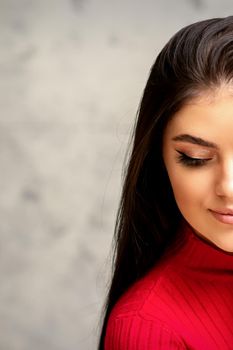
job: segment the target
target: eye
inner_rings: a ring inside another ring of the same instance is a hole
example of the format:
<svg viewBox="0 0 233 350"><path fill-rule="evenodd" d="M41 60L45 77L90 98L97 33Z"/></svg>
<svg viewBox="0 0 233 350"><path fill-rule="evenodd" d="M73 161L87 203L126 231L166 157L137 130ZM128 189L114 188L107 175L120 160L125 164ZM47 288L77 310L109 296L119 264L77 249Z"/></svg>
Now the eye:
<svg viewBox="0 0 233 350"><path fill-rule="evenodd" d="M212 159L213 158L196 158L190 157L184 153L180 151L176 150L178 154L179 154L177 159L179 163L181 163L185 165L185 166L194 167L198 167L206 165L206 163Z"/></svg>

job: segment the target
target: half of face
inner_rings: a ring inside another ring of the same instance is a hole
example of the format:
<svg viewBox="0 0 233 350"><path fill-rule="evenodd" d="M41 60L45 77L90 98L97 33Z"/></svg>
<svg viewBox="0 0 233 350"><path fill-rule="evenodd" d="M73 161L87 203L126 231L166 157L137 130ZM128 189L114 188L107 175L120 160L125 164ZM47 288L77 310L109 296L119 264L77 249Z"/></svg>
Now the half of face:
<svg viewBox="0 0 233 350"><path fill-rule="evenodd" d="M224 250L233 252L233 99L232 92L227 88L223 88L213 95L207 94L200 99L191 100L186 104L171 118L164 132L163 139L163 156L165 165L177 205L185 220L192 226L195 232Z"/></svg>

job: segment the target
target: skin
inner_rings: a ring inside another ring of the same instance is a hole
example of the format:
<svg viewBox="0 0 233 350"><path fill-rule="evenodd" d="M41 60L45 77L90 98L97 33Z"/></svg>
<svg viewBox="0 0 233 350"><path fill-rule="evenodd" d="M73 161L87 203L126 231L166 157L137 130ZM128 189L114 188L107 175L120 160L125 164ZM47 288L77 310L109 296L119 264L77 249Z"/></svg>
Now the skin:
<svg viewBox="0 0 233 350"><path fill-rule="evenodd" d="M184 105L172 118L169 122L164 132L163 143L163 155L164 161L175 197L176 202L185 220L191 225L195 232L203 238L226 252L233 252L233 96L232 91L229 87L225 86L214 92L204 93L201 99L195 99ZM190 160L188 158L189 165L183 163L182 159L188 160L186 156L199 159L191 161L193 166L190 165ZM193 138L181 136L179 135L191 135ZM200 143L200 138L208 144ZM231 215L229 215L229 210L232 210Z"/></svg>

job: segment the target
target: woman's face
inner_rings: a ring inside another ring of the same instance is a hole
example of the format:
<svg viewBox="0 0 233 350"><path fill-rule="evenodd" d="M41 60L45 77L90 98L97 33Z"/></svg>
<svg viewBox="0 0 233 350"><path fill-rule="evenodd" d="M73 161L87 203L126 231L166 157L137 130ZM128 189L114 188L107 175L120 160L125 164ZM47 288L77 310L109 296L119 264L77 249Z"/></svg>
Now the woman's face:
<svg viewBox="0 0 233 350"><path fill-rule="evenodd" d="M201 99L194 100L183 106L181 110L176 113L168 124L164 132L163 147L163 155L165 164L177 204L183 216L186 220L200 236L212 242L217 246L226 251L233 252L233 95L226 87L221 89L213 95L207 94Z"/></svg>

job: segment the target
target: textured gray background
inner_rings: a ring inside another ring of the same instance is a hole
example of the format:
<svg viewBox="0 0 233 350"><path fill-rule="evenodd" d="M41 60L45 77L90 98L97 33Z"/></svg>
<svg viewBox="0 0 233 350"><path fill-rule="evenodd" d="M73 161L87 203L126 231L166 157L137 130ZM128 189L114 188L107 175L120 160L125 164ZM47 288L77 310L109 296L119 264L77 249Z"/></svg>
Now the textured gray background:
<svg viewBox="0 0 233 350"><path fill-rule="evenodd" d="M104 298L109 271L109 255L115 215L120 193L122 163L135 113L151 65L156 55L173 33L186 24L203 18L233 14L233 2L225 0L142 1L137 0L0 0L0 282L0 350L95 350L101 308Z"/></svg>

